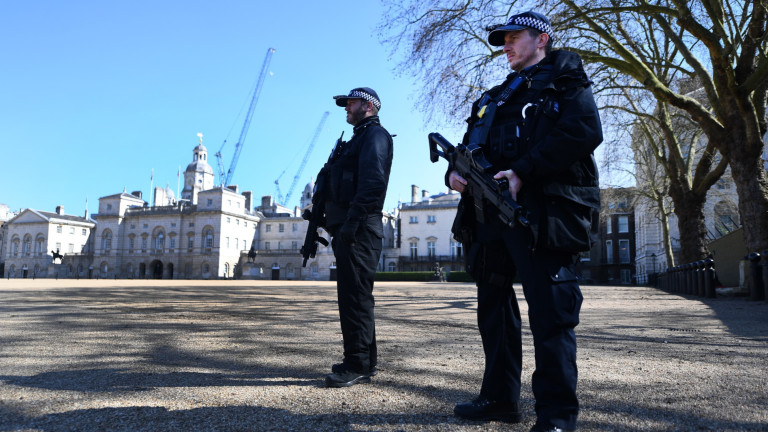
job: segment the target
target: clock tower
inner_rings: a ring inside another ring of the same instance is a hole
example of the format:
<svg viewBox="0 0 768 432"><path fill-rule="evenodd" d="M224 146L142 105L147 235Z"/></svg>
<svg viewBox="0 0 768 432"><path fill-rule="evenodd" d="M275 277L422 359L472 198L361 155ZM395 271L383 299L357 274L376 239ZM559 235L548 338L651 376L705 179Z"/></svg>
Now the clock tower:
<svg viewBox="0 0 768 432"><path fill-rule="evenodd" d="M193 161L189 164L184 172L184 187L181 193L181 198L188 200L193 204L197 204L197 196L200 191L212 189L214 186L214 172L208 162L208 152L206 148L202 143L202 133L197 133L200 140L199 144L193 149Z"/></svg>

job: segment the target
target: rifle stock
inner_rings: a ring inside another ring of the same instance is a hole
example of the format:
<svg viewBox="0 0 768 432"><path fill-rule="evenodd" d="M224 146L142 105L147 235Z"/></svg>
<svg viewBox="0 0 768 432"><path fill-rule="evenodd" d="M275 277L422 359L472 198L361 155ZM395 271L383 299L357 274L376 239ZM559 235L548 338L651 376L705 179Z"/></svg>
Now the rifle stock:
<svg viewBox="0 0 768 432"><path fill-rule="evenodd" d="M485 208L489 205L498 210L498 216L505 225L512 228L518 225L525 227L530 225L527 212L523 207L511 198L507 179L493 179L492 166L485 158L480 147L476 145L464 145L454 146L438 133L429 133L430 160L434 163L441 157L447 160L449 164L449 169L454 170L467 181L465 193L473 198L476 216L480 222L484 220Z"/></svg>

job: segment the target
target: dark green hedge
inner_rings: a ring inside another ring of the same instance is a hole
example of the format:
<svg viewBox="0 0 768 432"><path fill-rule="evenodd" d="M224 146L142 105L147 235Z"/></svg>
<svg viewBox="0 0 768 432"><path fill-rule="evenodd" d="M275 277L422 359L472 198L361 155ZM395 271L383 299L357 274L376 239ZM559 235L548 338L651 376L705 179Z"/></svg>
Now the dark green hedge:
<svg viewBox="0 0 768 432"><path fill-rule="evenodd" d="M414 281L419 282L432 281L433 271L415 271L413 272L377 272L375 276L375 281ZM447 274L447 282L475 282L465 271L452 271Z"/></svg>
<svg viewBox="0 0 768 432"><path fill-rule="evenodd" d="M431 280L433 272L427 271L418 271L414 272L377 272L375 275L375 281L417 281L422 282Z"/></svg>
<svg viewBox="0 0 768 432"><path fill-rule="evenodd" d="M470 275L465 271L453 271L448 274L447 281L450 282L474 282Z"/></svg>

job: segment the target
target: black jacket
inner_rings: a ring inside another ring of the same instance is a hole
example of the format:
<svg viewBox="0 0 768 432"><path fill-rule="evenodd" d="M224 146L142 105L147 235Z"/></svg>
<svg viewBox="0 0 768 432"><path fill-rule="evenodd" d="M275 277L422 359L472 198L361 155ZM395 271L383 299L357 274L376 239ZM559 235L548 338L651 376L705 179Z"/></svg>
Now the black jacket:
<svg viewBox="0 0 768 432"><path fill-rule="evenodd" d="M554 51L537 65L527 70L531 79L529 88L516 92L498 108L491 127L488 143L483 144L484 152L490 161L500 170L512 169L523 180L523 187L517 199L532 212L532 221L538 247L553 250L576 252L588 250L596 234L599 205L598 174L593 152L603 139L600 119L588 79L578 54L566 51ZM472 115L468 120L470 131L479 109L479 99L473 106ZM502 85L495 87L487 93L496 98L507 85L506 81Z"/></svg>
<svg viewBox="0 0 768 432"><path fill-rule="evenodd" d="M347 142L341 143L342 148L337 150L328 165L329 179L328 198L326 204L326 216L328 228L332 229L342 224L348 219L356 219L363 223L368 219L376 219L378 226L377 232L381 231L380 219L385 199L393 156L393 143L392 136L380 123L378 116L372 116L364 119L354 126L352 138Z"/></svg>

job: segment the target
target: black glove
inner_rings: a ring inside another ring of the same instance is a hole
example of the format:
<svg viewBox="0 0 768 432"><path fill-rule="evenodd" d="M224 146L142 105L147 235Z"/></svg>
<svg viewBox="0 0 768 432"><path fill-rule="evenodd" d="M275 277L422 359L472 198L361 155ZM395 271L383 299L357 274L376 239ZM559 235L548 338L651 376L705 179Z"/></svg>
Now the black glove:
<svg viewBox="0 0 768 432"><path fill-rule="evenodd" d="M352 245L356 242L356 233L359 227L360 221L356 219L347 219L344 223L339 230L339 236L342 241L347 244Z"/></svg>

